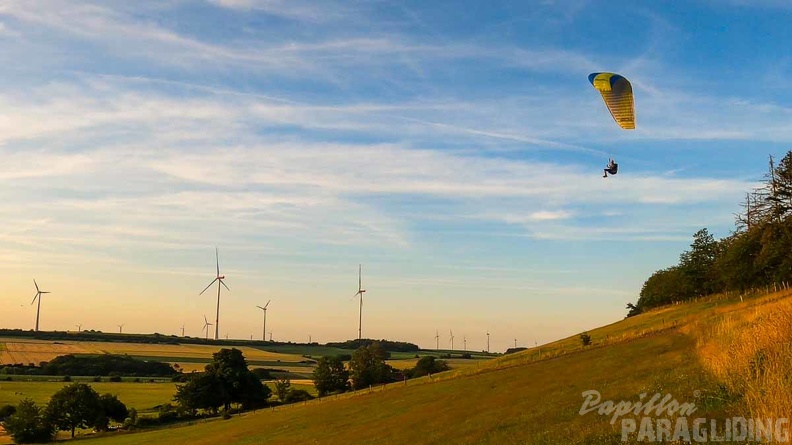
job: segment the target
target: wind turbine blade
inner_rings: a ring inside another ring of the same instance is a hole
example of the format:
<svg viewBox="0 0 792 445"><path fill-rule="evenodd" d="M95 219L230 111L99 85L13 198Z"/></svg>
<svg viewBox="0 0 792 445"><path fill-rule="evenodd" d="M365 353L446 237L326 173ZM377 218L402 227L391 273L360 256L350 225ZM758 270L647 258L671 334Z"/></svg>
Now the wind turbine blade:
<svg viewBox="0 0 792 445"><path fill-rule="evenodd" d="M267 300L269 301L265 304L264 309L266 309L270 303L271 301L272 300Z"/></svg>
<svg viewBox="0 0 792 445"><path fill-rule="evenodd" d="M31 306L34 302L35 304L36 298L38 298L40 295L40 293L37 293L34 297L31 303Z"/></svg>
<svg viewBox="0 0 792 445"><path fill-rule="evenodd" d="M216 266L217 274L218 278L220 276L219 267L219 254L217 246L216 248Z"/></svg>
<svg viewBox="0 0 792 445"><path fill-rule="evenodd" d="M208 320L204 314L205 322L205 324L208 324Z"/></svg>
<svg viewBox="0 0 792 445"><path fill-rule="evenodd" d="M206 288L199 293L199 295L203 294L208 288L212 286L214 282L218 280L218 278L215 278Z"/></svg>
<svg viewBox="0 0 792 445"><path fill-rule="evenodd" d="M266 308L257 305L256 307L263 310Z"/></svg>
<svg viewBox="0 0 792 445"><path fill-rule="evenodd" d="M35 279L33 279L35 287L36 287L38 293L40 291L39 287L38 287L36 282Z"/></svg>
<svg viewBox="0 0 792 445"><path fill-rule="evenodd" d="M222 281L224 280L218 279L221 285L222 284L229 292L230 290L227 285Z"/></svg>
<svg viewBox="0 0 792 445"><path fill-rule="evenodd" d="M362 290L362 264L359 264L359 290Z"/></svg>

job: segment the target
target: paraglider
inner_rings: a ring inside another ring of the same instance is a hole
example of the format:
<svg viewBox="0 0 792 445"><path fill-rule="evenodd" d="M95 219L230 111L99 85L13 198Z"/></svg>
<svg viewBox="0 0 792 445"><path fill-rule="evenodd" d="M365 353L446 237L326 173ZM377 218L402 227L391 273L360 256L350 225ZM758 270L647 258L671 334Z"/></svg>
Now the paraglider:
<svg viewBox="0 0 792 445"><path fill-rule="evenodd" d="M615 160L611 158L608 164L604 170L603 169L604 173L603 178L607 178L609 172L612 175L616 175L618 171L618 165L615 161Z"/></svg>
<svg viewBox="0 0 792 445"><path fill-rule="evenodd" d="M631 84L623 75L606 72L600 73L593 73L589 75L589 81L600 93L611 115L617 124L623 129L628 130L635 129L635 114L633 93ZM608 174L615 175L618 170L618 165L612 157L604 170L603 178L607 178Z"/></svg>
<svg viewBox="0 0 792 445"><path fill-rule="evenodd" d="M635 118L634 101L632 87L629 81L624 77L619 74L604 72L602 73L593 73L589 75L589 80L594 87L599 91L607 107L613 118L620 127L624 129L635 129Z"/></svg>

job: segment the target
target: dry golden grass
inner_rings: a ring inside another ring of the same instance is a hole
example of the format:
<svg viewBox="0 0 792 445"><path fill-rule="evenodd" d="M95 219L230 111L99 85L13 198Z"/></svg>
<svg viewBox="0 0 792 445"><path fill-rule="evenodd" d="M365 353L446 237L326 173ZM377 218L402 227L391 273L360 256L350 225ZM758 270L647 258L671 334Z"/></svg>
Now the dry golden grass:
<svg viewBox="0 0 792 445"><path fill-rule="evenodd" d="M710 323L702 323L689 327L697 339L697 352L703 364L723 383L729 394L737 397L741 396L742 414L750 418L787 417L792 413L792 381L789 377L792 364L792 300L778 300L790 294L777 293L756 301L742 303L743 310L725 313L718 319Z"/></svg>

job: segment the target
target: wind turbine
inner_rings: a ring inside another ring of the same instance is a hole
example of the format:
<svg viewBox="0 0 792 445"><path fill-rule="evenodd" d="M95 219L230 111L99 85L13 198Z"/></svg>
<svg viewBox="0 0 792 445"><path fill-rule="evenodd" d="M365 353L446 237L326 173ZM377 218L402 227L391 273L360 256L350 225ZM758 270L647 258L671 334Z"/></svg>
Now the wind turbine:
<svg viewBox="0 0 792 445"><path fill-rule="evenodd" d="M515 337L514 342L514 347L517 348L517 340Z"/></svg>
<svg viewBox="0 0 792 445"><path fill-rule="evenodd" d="M47 291L41 291L38 286L35 280L36 279L33 279L37 292L34 297L31 303L31 305L36 302L38 298L37 312L35 330L37 333L39 330L39 324L40 306L41 298L42 294L51 293Z"/></svg>
<svg viewBox="0 0 792 445"><path fill-rule="evenodd" d="M454 337L453 332L454 331L450 330L450 334L451 350L452 352L454 349Z"/></svg>
<svg viewBox="0 0 792 445"><path fill-rule="evenodd" d="M82 324L77 324L74 326L78 327L78 333L81 332L81 328Z"/></svg>
<svg viewBox="0 0 792 445"><path fill-rule="evenodd" d="M436 337L435 335L436 343L436 350L439 350L439 331L436 331Z"/></svg>
<svg viewBox="0 0 792 445"><path fill-rule="evenodd" d="M270 338L270 340L268 341L272 342L272 333L271 331L269 332Z"/></svg>
<svg viewBox="0 0 792 445"><path fill-rule="evenodd" d="M116 326L120 327L119 328L119 333L122 333L122 331L124 324L121 324Z"/></svg>
<svg viewBox="0 0 792 445"><path fill-rule="evenodd" d="M360 295L359 312L359 340L363 339L362 338L362 316L363 294L367 291L362 288L362 265L359 265L359 288L357 293L352 297L354 298Z"/></svg>
<svg viewBox="0 0 792 445"><path fill-rule="evenodd" d="M184 337L185 327L184 323L183 326L181 328L182 335L180 336Z"/></svg>
<svg viewBox="0 0 792 445"><path fill-rule="evenodd" d="M487 330L486 336L487 334L487 353L490 353L490 334Z"/></svg>
<svg viewBox="0 0 792 445"><path fill-rule="evenodd" d="M208 332L208 327L212 326L212 323L209 323L206 317L207 316L204 316L205 320L205 323L202 329L202 331L206 331L205 339L209 340L208 339L208 335L209 331Z"/></svg>
<svg viewBox="0 0 792 445"><path fill-rule="evenodd" d="M263 310L264 316L263 326L262 333L262 341L266 341L265 335L266 331L266 320L267 308L271 301L272 300L268 300L264 307L259 306L255 306L258 308L262 310Z"/></svg>
<svg viewBox="0 0 792 445"><path fill-rule="evenodd" d="M217 303L215 327L215 340L219 339L219 313L220 299L221 285L225 287L229 292L230 290L224 282L225 276L220 275L219 266L219 252L216 246L216 276L214 280L202 291L198 294L200 295L204 293L210 287L216 282L218 282Z"/></svg>
<svg viewBox="0 0 792 445"><path fill-rule="evenodd" d="M467 350L466 343L466 335L463 334L463 350L465 351Z"/></svg>

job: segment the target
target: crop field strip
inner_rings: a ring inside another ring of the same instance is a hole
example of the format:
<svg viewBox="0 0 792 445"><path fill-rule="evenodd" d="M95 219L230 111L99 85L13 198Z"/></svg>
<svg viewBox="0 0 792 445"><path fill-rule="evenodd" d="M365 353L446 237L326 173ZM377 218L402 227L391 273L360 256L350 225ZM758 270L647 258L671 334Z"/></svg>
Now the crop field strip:
<svg viewBox="0 0 792 445"><path fill-rule="evenodd" d="M38 364L43 361L48 361L60 355L75 354L98 354L109 353L151 358L163 361L179 363L173 357L183 361L190 359L200 359L211 360L212 354L218 351L219 347L212 345L172 345L106 342L52 341L48 341L29 339L0 339L0 364ZM268 362L277 363L279 362L297 363L307 360L299 355L265 351L251 347L238 347L249 361Z"/></svg>

